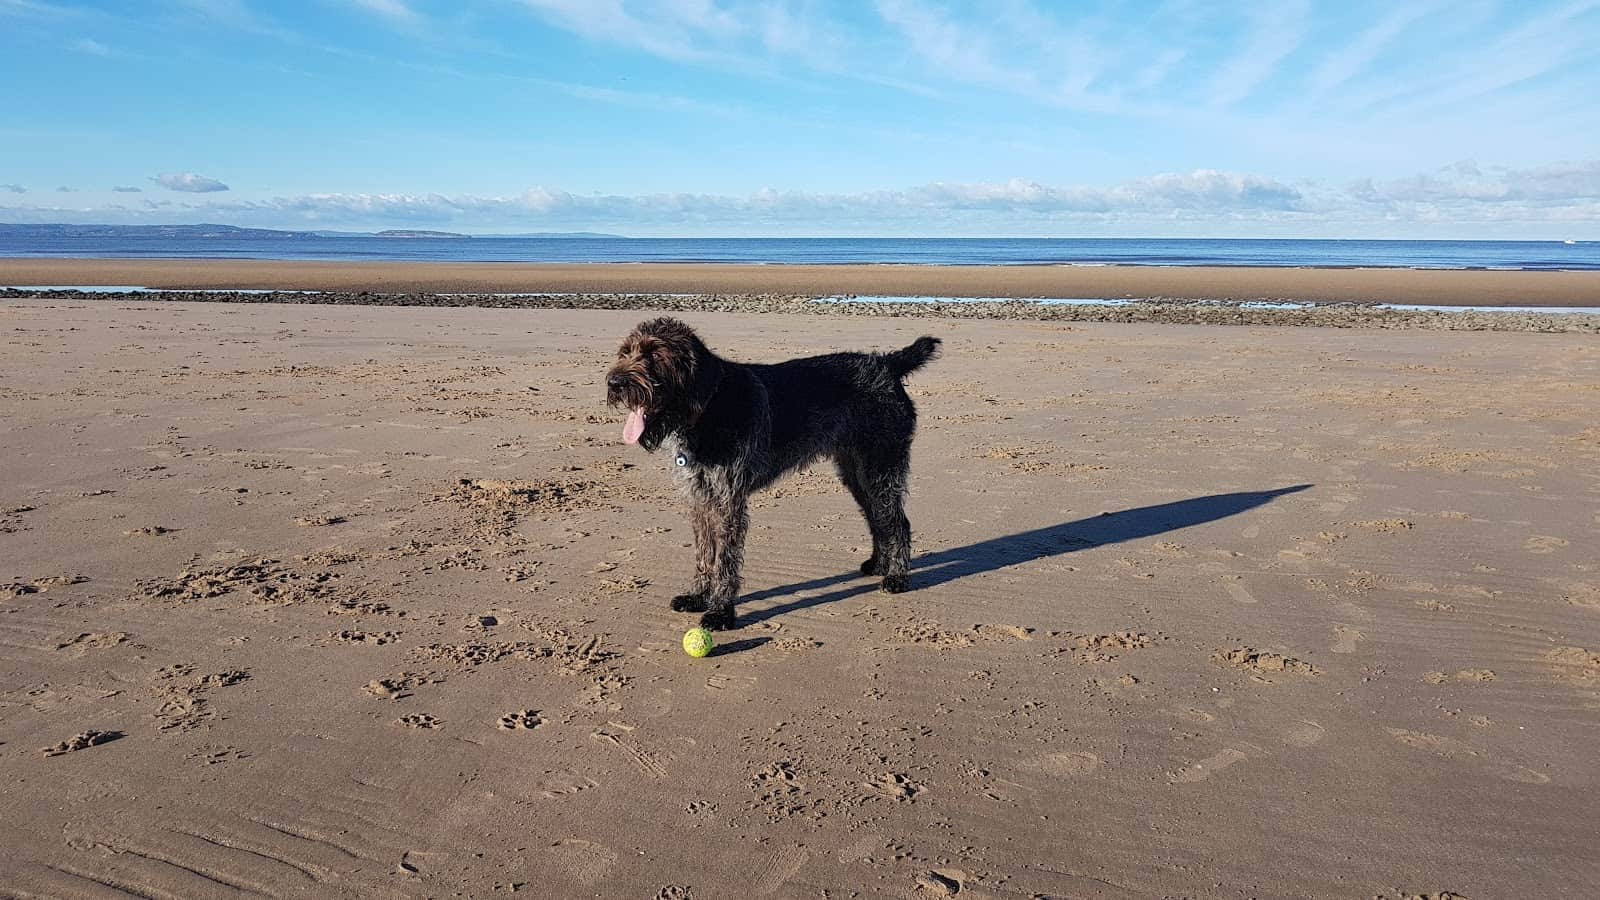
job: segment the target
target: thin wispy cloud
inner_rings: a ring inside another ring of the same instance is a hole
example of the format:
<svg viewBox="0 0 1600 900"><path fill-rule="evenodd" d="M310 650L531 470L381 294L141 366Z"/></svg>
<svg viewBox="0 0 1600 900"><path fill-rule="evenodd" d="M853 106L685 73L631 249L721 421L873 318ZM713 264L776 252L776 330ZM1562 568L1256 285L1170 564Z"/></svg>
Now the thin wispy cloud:
<svg viewBox="0 0 1600 900"><path fill-rule="evenodd" d="M244 0L174 0L195 24L210 24L228 29L297 44L305 44L305 38L296 31L284 27Z"/></svg>
<svg viewBox="0 0 1600 900"><path fill-rule="evenodd" d="M80 12L74 8L52 3L42 2L42 0L0 0L0 16L47 18L68 18L76 15Z"/></svg>
<svg viewBox="0 0 1600 900"><path fill-rule="evenodd" d="M135 186L114 186L111 191L118 193L138 193L142 192L142 188Z"/></svg>
<svg viewBox="0 0 1600 900"><path fill-rule="evenodd" d="M635 48L676 60L700 59L709 55L697 48L693 29L684 27L693 24L693 19L678 12L676 4L645 4L657 14L645 19L629 11L621 0L518 0L521 4L550 24L572 31L586 38Z"/></svg>
<svg viewBox="0 0 1600 900"><path fill-rule="evenodd" d="M1328 93L1367 71L1375 60L1406 30L1439 10L1440 3L1419 3L1409 6L1403 6L1390 12L1366 30L1357 35L1348 43L1327 55L1307 76L1307 87L1318 93Z"/></svg>
<svg viewBox="0 0 1600 900"><path fill-rule="evenodd" d="M111 56L113 51L107 46L93 39L83 38L70 43L69 48L73 51L90 55L105 57Z"/></svg>
<svg viewBox="0 0 1600 900"><path fill-rule="evenodd" d="M1216 106L1230 106L1251 96L1302 43L1310 26L1311 6L1308 0L1269 1L1248 8L1249 28L1246 37L1234 54L1222 64L1211 79L1210 102Z"/></svg>
<svg viewBox="0 0 1600 900"><path fill-rule="evenodd" d="M27 188L17 184L10 183L0 184L0 191L16 194L22 194L27 192Z"/></svg>
<svg viewBox="0 0 1600 900"><path fill-rule="evenodd" d="M230 189L228 185L216 179L193 173L181 173L179 174L166 174L155 176L151 180L160 185L174 191L193 193L206 193L227 191Z"/></svg>
<svg viewBox="0 0 1600 900"><path fill-rule="evenodd" d="M403 24L414 24L421 21L421 15L403 0L351 0L358 7Z"/></svg>
<svg viewBox="0 0 1600 900"><path fill-rule="evenodd" d="M260 24L258 17L243 0L175 0L179 6L208 19L234 27L252 27Z"/></svg>

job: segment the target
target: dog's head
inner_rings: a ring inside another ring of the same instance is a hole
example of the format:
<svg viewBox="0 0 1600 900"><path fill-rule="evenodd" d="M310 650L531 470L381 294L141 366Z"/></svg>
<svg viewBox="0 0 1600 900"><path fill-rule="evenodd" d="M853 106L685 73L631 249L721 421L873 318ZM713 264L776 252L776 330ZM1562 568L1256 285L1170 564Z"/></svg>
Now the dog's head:
<svg viewBox="0 0 1600 900"><path fill-rule="evenodd" d="M715 390L721 366L692 329L679 320L663 317L641 323L624 339L606 379L608 404L629 411L622 435L626 443L639 443L647 450L654 451L665 437L681 428L695 424Z"/></svg>

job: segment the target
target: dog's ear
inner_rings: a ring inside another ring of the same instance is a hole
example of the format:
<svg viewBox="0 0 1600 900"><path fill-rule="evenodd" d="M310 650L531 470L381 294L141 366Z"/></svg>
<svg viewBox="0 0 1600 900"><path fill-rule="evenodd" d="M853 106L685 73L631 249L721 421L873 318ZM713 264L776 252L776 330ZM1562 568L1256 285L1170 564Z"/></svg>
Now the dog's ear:
<svg viewBox="0 0 1600 900"><path fill-rule="evenodd" d="M635 332L641 336L637 354L652 361L652 373L660 380L671 405L681 411L691 425L700 418L715 392L723 374L721 362L706 346L690 326L677 319L662 317L641 324Z"/></svg>
<svg viewBox="0 0 1600 900"><path fill-rule="evenodd" d="M698 421L716 393L723 374L721 361L704 346L696 336L694 340L697 351L692 380L686 391L689 420L691 424Z"/></svg>

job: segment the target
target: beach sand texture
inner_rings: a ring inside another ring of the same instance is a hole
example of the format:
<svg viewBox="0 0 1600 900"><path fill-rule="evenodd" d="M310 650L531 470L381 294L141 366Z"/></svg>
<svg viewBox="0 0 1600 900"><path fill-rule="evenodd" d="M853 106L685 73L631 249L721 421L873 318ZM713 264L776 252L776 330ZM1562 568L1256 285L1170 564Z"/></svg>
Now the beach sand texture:
<svg viewBox="0 0 1600 900"><path fill-rule="evenodd" d="M257 289L396 292L508 292L865 295L1046 298L1136 298L1351 301L1478 306L1600 306L1600 272L1371 269L1304 269L1259 267L786 265L429 263L158 259L10 259L0 259L0 286L126 285L178 289Z"/></svg>
<svg viewBox="0 0 1600 900"><path fill-rule="evenodd" d="M637 313L17 300L0 306L0 897L174 897L803 897L1589 897L1600 878L1595 850L1600 706L1600 348L1591 336L699 315L692 320L715 349L749 362L838 349L898 348L924 332L944 338L946 354L909 384L920 411L909 510L915 534L914 591L890 597L854 573L869 539L850 498L823 467L756 499L740 627L703 661L678 649L691 618L665 608L689 574L688 532L662 459L620 444L621 417L602 405L601 375Z"/></svg>

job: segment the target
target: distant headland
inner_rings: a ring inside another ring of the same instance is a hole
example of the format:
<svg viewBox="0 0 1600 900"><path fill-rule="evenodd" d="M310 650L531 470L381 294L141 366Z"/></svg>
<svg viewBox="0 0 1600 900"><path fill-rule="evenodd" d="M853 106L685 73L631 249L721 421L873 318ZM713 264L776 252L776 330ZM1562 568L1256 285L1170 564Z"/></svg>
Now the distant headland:
<svg viewBox="0 0 1600 900"><path fill-rule="evenodd" d="M284 239L356 237L370 238L425 239L466 239L476 237L469 234L434 230L394 229L372 232L317 230L293 230L254 228L216 224L138 225L49 223L45 224L14 224L0 223L0 237L21 238L96 238L141 237L195 239L216 238ZM622 239L620 235L592 232L535 232L531 233L484 235L479 237L541 238L552 239Z"/></svg>

